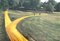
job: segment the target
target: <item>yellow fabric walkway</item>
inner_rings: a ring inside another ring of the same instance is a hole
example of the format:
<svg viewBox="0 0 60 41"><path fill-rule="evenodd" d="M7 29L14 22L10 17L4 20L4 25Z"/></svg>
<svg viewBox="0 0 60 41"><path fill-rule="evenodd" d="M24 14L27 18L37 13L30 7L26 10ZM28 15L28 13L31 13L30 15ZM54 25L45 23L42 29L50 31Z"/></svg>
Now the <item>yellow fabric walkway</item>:
<svg viewBox="0 0 60 41"><path fill-rule="evenodd" d="M16 28L17 24L22 20L29 17L33 16L34 15L29 16L25 16L15 20L16 21L11 21L8 15L8 11L7 9L4 13L5 19L5 25L6 31L11 41L28 41Z"/></svg>
<svg viewBox="0 0 60 41"><path fill-rule="evenodd" d="M8 11L6 11L4 12L5 20L5 25L6 31L10 39L10 41L29 41L18 31L17 31L16 27L19 22L23 19L27 17L29 16L27 16L23 17L12 22L9 17L8 15Z"/></svg>

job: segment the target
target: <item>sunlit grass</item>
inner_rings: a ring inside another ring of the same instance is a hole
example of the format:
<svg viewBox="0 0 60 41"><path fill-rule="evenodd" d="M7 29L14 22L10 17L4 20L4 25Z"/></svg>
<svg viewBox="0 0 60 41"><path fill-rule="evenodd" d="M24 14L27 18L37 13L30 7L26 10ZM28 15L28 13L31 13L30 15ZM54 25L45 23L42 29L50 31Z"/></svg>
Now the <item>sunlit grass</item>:
<svg viewBox="0 0 60 41"><path fill-rule="evenodd" d="M41 15L39 16L35 17L37 16L26 18L28 19L24 19L21 23L20 25L19 23L17 29L21 32L22 30L22 33L26 36L30 37L33 36L33 38L34 38L38 41L60 41L60 17L52 15ZM29 36L30 35L32 36Z"/></svg>
<svg viewBox="0 0 60 41"><path fill-rule="evenodd" d="M17 28L24 36L29 37L33 36L33 38L34 38L38 41L60 41L60 14L56 13L58 14L51 14L41 13L40 16L28 17L30 18L25 19L18 24L17 27ZM23 16L32 15L33 15L35 14L32 12L28 12L18 11L9 11L11 20L14 20ZM39 14L35 13L37 15ZM32 36L29 36L30 35Z"/></svg>

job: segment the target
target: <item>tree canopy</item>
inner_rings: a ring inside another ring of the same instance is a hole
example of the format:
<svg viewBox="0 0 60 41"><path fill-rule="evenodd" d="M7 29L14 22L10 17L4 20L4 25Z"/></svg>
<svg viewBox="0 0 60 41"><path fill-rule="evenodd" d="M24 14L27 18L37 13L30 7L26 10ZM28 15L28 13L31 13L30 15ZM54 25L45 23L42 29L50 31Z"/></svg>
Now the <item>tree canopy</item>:
<svg viewBox="0 0 60 41"><path fill-rule="evenodd" d="M55 6L56 11L60 12L60 2L56 4L58 5Z"/></svg>
<svg viewBox="0 0 60 41"><path fill-rule="evenodd" d="M0 9L8 8L11 9L19 9L25 7L23 8L28 10L29 9L34 10L32 9L41 10L41 7L43 7L43 10L52 12L56 10L56 11L60 11L59 10L60 3L58 3L54 0L48 0L48 2L43 2L45 3L41 2L41 0L0 0Z"/></svg>

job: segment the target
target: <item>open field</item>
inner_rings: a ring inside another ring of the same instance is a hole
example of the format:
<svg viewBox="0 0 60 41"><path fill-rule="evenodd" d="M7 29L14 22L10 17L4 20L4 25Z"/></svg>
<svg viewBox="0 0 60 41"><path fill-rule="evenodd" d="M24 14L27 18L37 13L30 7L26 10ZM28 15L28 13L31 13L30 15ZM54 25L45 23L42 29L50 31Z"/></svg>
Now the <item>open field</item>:
<svg viewBox="0 0 60 41"><path fill-rule="evenodd" d="M28 38L30 41L35 40L35 41L60 41L60 13L56 13L56 14L48 14L49 15L42 13L40 16L29 17L29 18L27 18L21 21L22 22L17 25L17 28L25 37ZM9 15L12 21L23 16L26 16L26 15L33 15L33 13L32 12L22 12L22 11L9 11L10 14ZM0 39L1 41L4 41L5 39L8 39L5 32L5 28L3 27L4 26L3 16L2 15L0 15L0 28L1 29L0 32L2 32L3 34L0 33L0 35L1 36ZM4 37L3 39L2 37ZM5 40L8 41L8 40ZM36 13L36 14L38 14ZM1 28L2 28L2 29Z"/></svg>
<svg viewBox="0 0 60 41"><path fill-rule="evenodd" d="M22 33L24 33L22 34L30 40L30 41L34 41L32 40L37 41L60 41L60 15L56 14L50 14L52 15L48 14L49 15L40 14L42 15L35 17L37 16L26 18L28 19L25 19L21 22L22 23L17 25L17 29Z"/></svg>
<svg viewBox="0 0 60 41"><path fill-rule="evenodd" d="M6 33L4 25L4 19L3 14L0 14L0 41L9 41L9 39Z"/></svg>
<svg viewBox="0 0 60 41"><path fill-rule="evenodd" d="M34 39L36 41L60 41L60 18L51 16L44 16L46 17L42 16L44 17L40 16L36 16L38 17L32 17L25 19L20 23L22 24L17 24L20 26L17 26L21 28L20 29L18 28L20 32L21 32L27 37Z"/></svg>
<svg viewBox="0 0 60 41"><path fill-rule="evenodd" d="M19 23L17 28L22 34L23 32L23 35L30 39L31 38L32 38L37 41L60 41L60 32L59 34L60 30L60 13L55 12L57 13L53 14L48 14L46 17L46 15L42 13L41 16L34 17L28 18L22 21L20 25ZM15 18L24 16L28 15L32 15L34 13L30 12L26 12L18 11L18 14L16 11L14 14L17 13L17 15L18 15L20 16L14 16L14 18L17 17ZM21 14L19 14L19 13L20 13ZM32 40L31 39L31 41L32 41Z"/></svg>

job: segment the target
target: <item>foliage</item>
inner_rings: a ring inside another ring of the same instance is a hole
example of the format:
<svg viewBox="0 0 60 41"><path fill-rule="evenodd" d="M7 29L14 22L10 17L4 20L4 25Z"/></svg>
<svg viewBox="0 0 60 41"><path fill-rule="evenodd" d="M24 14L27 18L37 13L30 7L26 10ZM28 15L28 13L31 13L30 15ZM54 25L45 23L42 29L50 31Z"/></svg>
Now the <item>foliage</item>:
<svg viewBox="0 0 60 41"><path fill-rule="evenodd" d="M25 8L29 8L36 9L38 4L39 4L39 1L41 0L29 0L24 2L24 6Z"/></svg>
<svg viewBox="0 0 60 41"><path fill-rule="evenodd" d="M60 11L60 1L55 7L56 11Z"/></svg>
<svg viewBox="0 0 60 41"><path fill-rule="evenodd" d="M35 10L41 10L41 7L43 7L43 10L53 12L56 8L56 11L60 11L58 10L59 8L58 9L59 6L56 2L55 0L48 0L48 2L43 2L45 3L41 2L39 1L41 0L1 0L0 3L0 9L5 9L3 8L7 9L5 8L14 9L19 9L25 7L23 8L29 10L27 9ZM56 6L56 4L57 4L57 5ZM52 9L51 10L51 8L52 8Z"/></svg>
<svg viewBox="0 0 60 41"><path fill-rule="evenodd" d="M54 6L55 8L56 2L55 0L48 0L48 2L46 3L48 3L47 7L48 11L53 12L55 10Z"/></svg>
<svg viewBox="0 0 60 41"><path fill-rule="evenodd" d="M20 0L15 1L17 0L8 0L9 4L8 2L9 6L9 8L12 9L16 9L17 5L18 7L19 1Z"/></svg>
<svg viewBox="0 0 60 41"><path fill-rule="evenodd" d="M1 9L3 9L8 7L8 0L1 0L0 5Z"/></svg>
<svg viewBox="0 0 60 41"><path fill-rule="evenodd" d="M56 1L54 0L48 0L48 3L51 3L54 7L56 5Z"/></svg>
<svg viewBox="0 0 60 41"><path fill-rule="evenodd" d="M50 2L47 6L47 11L53 12L54 11L54 7Z"/></svg>
<svg viewBox="0 0 60 41"><path fill-rule="evenodd" d="M48 0L48 2L40 3L43 5L39 7L41 8L42 6L43 8L43 10L47 11L52 12L56 9L54 8L56 4L56 1L54 0Z"/></svg>

